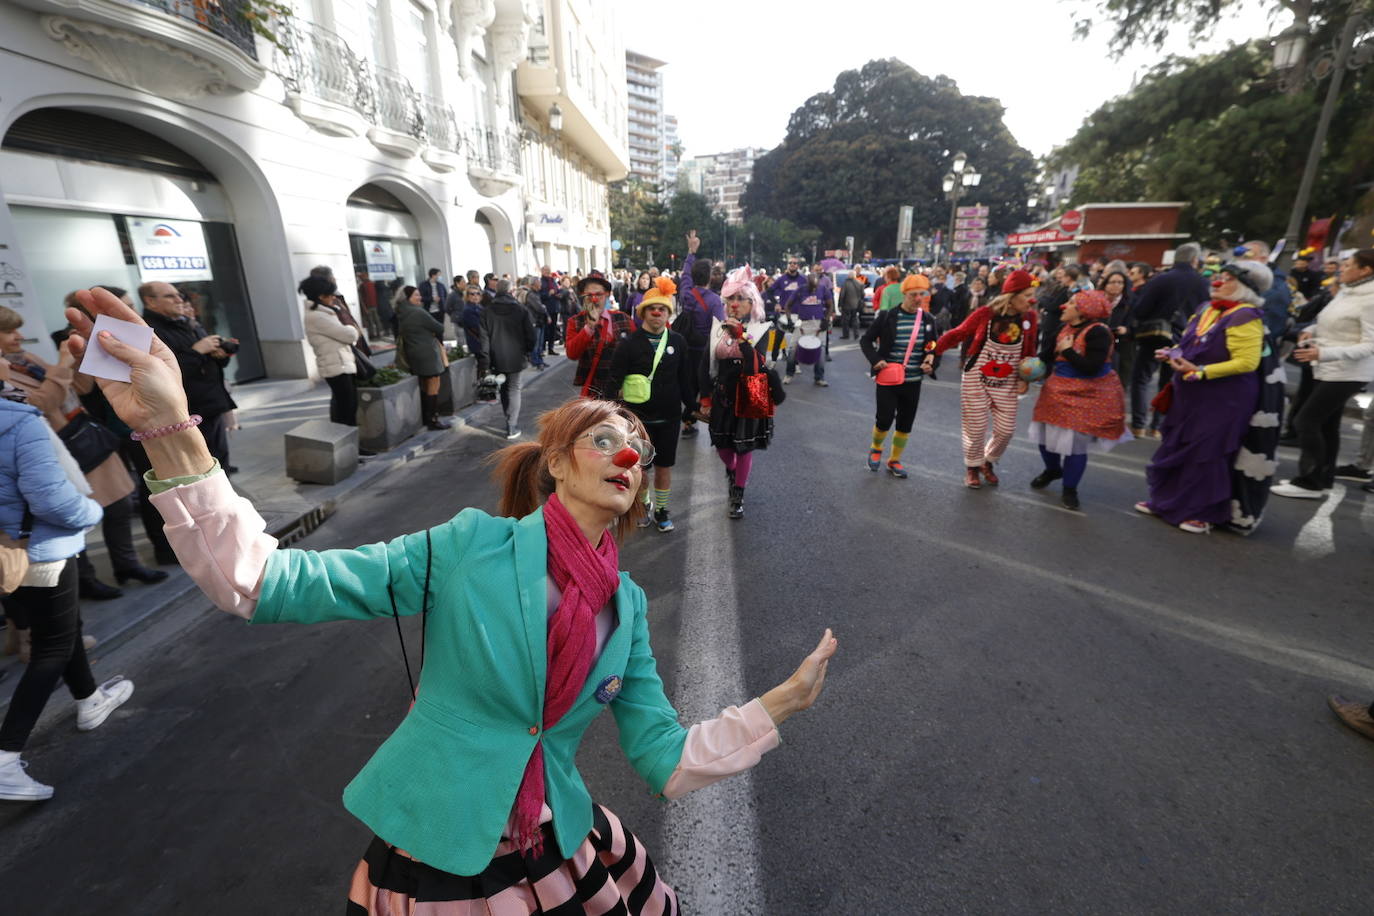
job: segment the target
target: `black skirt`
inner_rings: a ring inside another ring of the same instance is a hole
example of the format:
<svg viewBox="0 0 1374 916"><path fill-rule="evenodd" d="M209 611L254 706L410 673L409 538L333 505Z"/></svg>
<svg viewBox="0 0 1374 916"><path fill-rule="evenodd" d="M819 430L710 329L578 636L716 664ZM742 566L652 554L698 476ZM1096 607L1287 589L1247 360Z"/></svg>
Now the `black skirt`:
<svg viewBox="0 0 1374 916"><path fill-rule="evenodd" d="M767 448L773 435L773 418L743 418L735 415L735 401L738 383L743 365L740 359L720 361L712 392L712 403L709 421L709 433L712 447L732 449L739 454Z"/></svg>

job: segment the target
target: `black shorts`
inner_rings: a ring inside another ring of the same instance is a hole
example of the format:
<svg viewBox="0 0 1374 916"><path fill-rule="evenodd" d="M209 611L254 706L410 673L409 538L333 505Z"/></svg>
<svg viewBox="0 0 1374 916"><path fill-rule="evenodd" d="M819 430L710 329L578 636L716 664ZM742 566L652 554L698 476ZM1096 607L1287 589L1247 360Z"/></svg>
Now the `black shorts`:
<svg viewBox="0 0 1374 916"><path fill-rule="evenodd" d="M655 449L654 467L670 468L674 466L680 433L680 423L675 419L645 424L649 439Z"/></svg>

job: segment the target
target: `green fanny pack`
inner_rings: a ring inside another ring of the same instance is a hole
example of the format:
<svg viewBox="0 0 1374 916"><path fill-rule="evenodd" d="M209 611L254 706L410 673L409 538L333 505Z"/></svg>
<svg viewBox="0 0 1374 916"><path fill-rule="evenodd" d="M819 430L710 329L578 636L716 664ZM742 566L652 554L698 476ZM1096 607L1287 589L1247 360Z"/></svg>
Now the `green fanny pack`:
<svg viewBox="0 0 1374 916"><path fill-rule="evenodd" d="M624 402L631 404L641 404L650 400L652 380L665 350L668 337L668 329L665 328L660 338L649 375L637 374L627 374L623 380L621 397Z"/></svg>

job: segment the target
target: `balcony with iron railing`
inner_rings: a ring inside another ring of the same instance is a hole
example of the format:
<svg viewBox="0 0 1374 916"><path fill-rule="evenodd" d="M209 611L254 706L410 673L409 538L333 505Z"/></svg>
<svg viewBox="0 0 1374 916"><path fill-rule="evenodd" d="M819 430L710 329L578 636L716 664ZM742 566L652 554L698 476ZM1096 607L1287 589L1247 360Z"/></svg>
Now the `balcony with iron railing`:
<svg viewBox="0 0 1374 916"><path fill-rule="evenodd" d="M258 59L256 36L247 13L255 12L247 0L11 0L16 5L41 13L43 30L72 54L88 61L108 76L134 88L181 99L255 89L268 72Z"/></svg>
<svg viewBox="0 0 1374 916"><path fill-rule="evenodd" d="M417 154L436 171L451 171L457 167L461 141L452 109L435 97L417 92L403 73L377 66L358 56L340 36L314 23L296 22L283 35L285 48L278 58L278 71L287 87L287 103L299 117L322 132L337 136L366 136L380 149L406 158Z"/></svg>

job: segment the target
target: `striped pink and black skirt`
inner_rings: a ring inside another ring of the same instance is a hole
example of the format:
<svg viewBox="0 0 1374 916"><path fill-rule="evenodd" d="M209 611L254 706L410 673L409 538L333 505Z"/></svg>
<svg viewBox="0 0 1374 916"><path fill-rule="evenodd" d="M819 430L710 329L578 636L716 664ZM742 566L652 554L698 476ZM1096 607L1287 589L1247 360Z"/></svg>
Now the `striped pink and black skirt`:
<svg viewBox="0 0 1374 916"><path fill-rule="evenodd" d="M517 852L508 840L502 840L489 866L478 875L462 876L445 872L415 860L375 837L353 874L346 914L352 916L529 916L534 913L579 916L586 914L644 914L648 916L679 916L676 894L659 876L643 845L609 809L593 804L593 828L571 858L561 859L550 825L544 824L544 853L536 858Z"/></svg>

